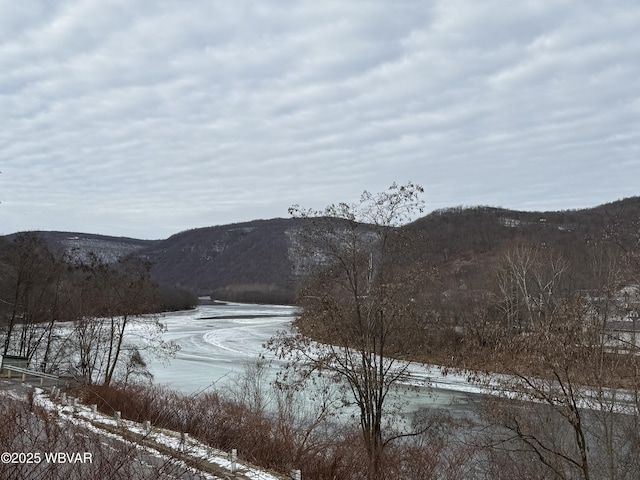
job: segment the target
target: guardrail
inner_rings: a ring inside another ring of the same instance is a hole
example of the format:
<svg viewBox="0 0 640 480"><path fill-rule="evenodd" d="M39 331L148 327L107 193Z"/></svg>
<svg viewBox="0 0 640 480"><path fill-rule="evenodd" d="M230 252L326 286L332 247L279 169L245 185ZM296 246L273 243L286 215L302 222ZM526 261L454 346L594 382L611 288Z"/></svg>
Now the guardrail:
<svg viewBox="0 0 640 480"><path fill-rule="evenodd" d="M27 376L34 376L40 378L40 385L43 385L45 379L49 379L58 382L60 376L31 370L15 366L7 365L3 365L2 369L7 371L8 378L11 379L11 373L14 372L22 374L22 381L25 382Z"/></svg>

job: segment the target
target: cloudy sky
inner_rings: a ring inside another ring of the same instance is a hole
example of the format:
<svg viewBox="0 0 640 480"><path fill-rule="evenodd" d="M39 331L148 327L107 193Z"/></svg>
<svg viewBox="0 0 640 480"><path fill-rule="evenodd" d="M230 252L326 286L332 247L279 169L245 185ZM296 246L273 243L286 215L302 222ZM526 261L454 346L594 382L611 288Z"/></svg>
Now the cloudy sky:
<svg viewBox="0 0 640 480"><path fill-rule="evenodd" d="M422 184L428 210L463 205L488 205L525 210L553 210L590 207L640 193L640 4L635 0L161 0L0 0L0 235L25 230L59 230L160 239L186 229L263 218L285 217L291 203L318 209L337 201L356 202L363 190L382 191L393 182Z"/></svg>

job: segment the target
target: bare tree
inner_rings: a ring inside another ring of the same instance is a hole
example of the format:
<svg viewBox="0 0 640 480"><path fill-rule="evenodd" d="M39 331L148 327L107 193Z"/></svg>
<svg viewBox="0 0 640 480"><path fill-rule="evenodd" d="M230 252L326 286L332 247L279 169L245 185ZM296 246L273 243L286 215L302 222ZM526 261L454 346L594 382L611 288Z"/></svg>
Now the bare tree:
<svg viewBox="0 0 640 480"><path fill-rule="evenodd" d="M154 355L162 357L172 356L177 348L174 342L162 342L161 335L165 328L158 316L151 313L157 308L156 286L152 282L149 276L150 265L130 257L119 260L116 265L106 264L94 255L90 255L90 263L80 266L85 278L78 287L77 306L74 340L71 345L72 355L77 356L79 368L87 383L94 383L101 376L103 385L109 385L113 380L123 352L127 349L129 354L134 356L139 367L143 351L149 351ZM139 335L134 342L126 343L129 327L134 324Z"/></svg>
<svg viewBox="0 0 640 480"><path fill-rule="evenodd" d="M13 242L5 244L1 254L2 276L0 287L0 309L5 325L5 336L2 354L10 353L25 356L31 362L44 344L45 353L39 360L46 362L51 340L54 322L59 319L63 301L61 292L63 284L63 270L62 265L49 250L44 240L34 233L24 233L18 235Z"/></svg>
<svg viewBox="0 0 640 480"><path fill-rule="evenodd" d="M597 290L586 291L573 289L565 278L571 266L551 250L532 247L520 247L505 254L504 268L497 275L498 290L502 295L500 304L509 307L502 309L503 340L495 351L494 365L500 369L500 375L490 374L485 378L493 385L499 385L504 399L491 403L487 419L502 429L492 440L497 448L512 461L517 457L540 462L538 474L561 479L632 478L628 459L638 457L637 442L624 441L621 433L637 422L638 411L636 402L638 357L636 342L627 342L623 345L613 341L608 323L614 318L623 319L626 314L621 307L619 286L624 284L622 273L608 258L607 265L597 267L608 274L600 276L604 281ZM517 302L519 309L510 307ZM513 317L522 320L514 323Z"/></svg>
<svg viewBox="0 0 640 480"><path fill-rule="evenodd" d="M520 244L506 251L496 278L505 318L508 327L518 332L530 331L543 328L542 322L553 320L553 310L556 306L558 284L568 267L567 262L559 255L543 247L527 244Z"/></svg>
<svg viewBox="0 0 640 480"><path fill-rule="evenodd" d="M303 308L297 331L272 340L271 347L289 361L290 371L306 378L313 372L332 377L344 391L343 404L356 406L367 459L367 479L376 480L384 477L383 452L386 445L403 434L385 432L385 422L390 409L389 395L393 387L407 377L407 364L387 357L395 333L417 316L411 298L417 287L416 283L394 268L394 255L402 250L404 237L399 227L424 206L418 195L424 190L420 186L409 183L402 186L393 184L388 191L375 195L364 191L359 203L354 205L343 203L332 205L321 211L301 210L297 205L290 209L291 215L309 220L310 229L301 233L306 243L322 261L324 267L300 292L299 301ZM305 331L317 338L339 339L340 345L315 343L305 336ZM291 377L285 375L282 381L292 381Z"/></svg>

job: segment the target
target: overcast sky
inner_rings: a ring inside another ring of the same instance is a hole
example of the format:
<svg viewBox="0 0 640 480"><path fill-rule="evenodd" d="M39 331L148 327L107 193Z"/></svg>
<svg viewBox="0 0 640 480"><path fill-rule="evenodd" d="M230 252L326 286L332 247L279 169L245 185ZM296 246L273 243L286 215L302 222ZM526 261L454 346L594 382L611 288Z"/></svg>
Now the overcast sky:
<svg viewBox="0 0 640 480"><path fill-rule="evenodd" d="M457 206L487 205L524 210L553 210L589 207L639 194L640 172L640 3L636 0L253 0L0 0L0 235L26 230L60 230L154 239L165 238L186 229L265 218L285 217L291 203L317 209L338 201L356 202L363 190L382 191L393 182L422 184L428 210Z"/></svg>

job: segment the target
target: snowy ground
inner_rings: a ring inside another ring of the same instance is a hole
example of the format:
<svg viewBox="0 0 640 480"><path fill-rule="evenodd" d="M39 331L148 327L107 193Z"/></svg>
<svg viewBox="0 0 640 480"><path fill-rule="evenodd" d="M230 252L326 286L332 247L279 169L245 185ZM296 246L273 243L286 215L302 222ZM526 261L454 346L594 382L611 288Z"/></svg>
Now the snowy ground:
<svg viewBox="0 0 640 480"><path fill-rule="evenodd" d="M127 420L118 421L114 418L94 411L90 406L80 404L59 394L54 399L40 388L35 388L34 402L61 419L91 431L119 441L131 442L130 438L141 438L135 442L136 447L164 462L169 461L179 464L186 470L191 470L200 478L215 480L229 478L232 468L229 452L223 452L212 448L189 437L183 438L182 433L152 427L147 431L144 425ZM236 478L256 480L281 480L288 477L279 476L236 461ZM3 389L1 394L22 397L18 392L22 386L18 384L17 389ZM192 468L190 464L204 465L202 469ZM169 453L175 451L175 456ZM185 460L180 460L180 456Z"/></svg>

